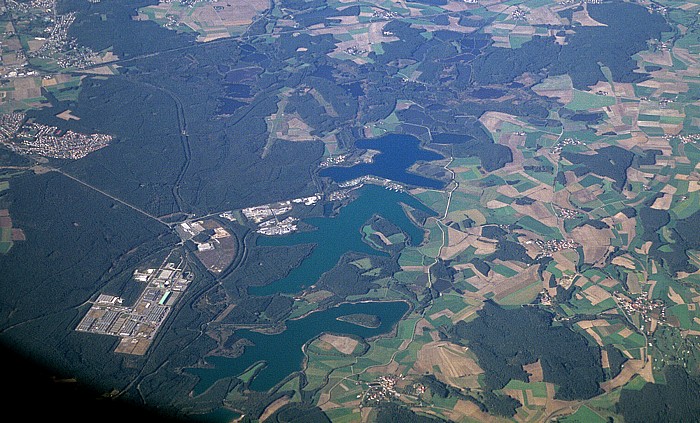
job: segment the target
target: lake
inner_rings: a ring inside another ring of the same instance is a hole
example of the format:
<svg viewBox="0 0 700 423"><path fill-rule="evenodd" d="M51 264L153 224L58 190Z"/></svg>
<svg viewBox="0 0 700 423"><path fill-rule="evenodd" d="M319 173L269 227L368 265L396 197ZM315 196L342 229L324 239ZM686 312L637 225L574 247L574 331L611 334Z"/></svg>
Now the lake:
<svg viewBox="0 0 700 423"><path fill-rule="evenodd" d="M228 98L219 98L220 104L216 112L220 114L232 114L238 109L243 106L247 105L247 103L232 99Z"/></svg>
<svg viewBox="0 0 700 423"><path fill-rule="evenodd" d="M323 333L354 335L364 338L372 337L390 332L394 326L408 310L408 304L401 301L385 302L346 303L326 310L312 313L301 319L288 321L286 330L280 334L268 335L246 330L237 331L238 335L253 342L256 346L246 347L242 355L236 358L215 356L205 359L214 368L190 368L185 371L200 377L199 381L194 388L194 395L199 395L219 380L228 377L240 375L257 362L264 361L266 365L251 382L250 388L259 391L267 391L293 372L300 370L304 356L301 346ZM337 317L356 313L372 314L380 317L382 323L376 328L369 328L337 320Z"/></svg>
<svg viewBox="0 0 700 423"><path fill-rule="evenodd" d="M444 182L408 172L407 169L419 161L426 161L441 160L443 156L432 151L420 148L420 140L411 135L403 134L390 134L374 139L364 139L356 141L355 146L362 149L369 149L381 151L373 159L373 163L362 163L349 167L331 167L321 170L319 175L323 177L329 177L337 182L342 182L368 175L372 175L415 186L437 189L441 189L445 186Z"/></svg>
<svg viewBox="0 0 700 423"><path fill-rule="evenodd" d="M257 245L270 246L279 246L303 244L316 244L310 255L306 258L284 278L265 286L249 287L249 293L253 295L269 295L277 292L294 293L317 282L323 273L333 268L344 253L351 251L376 255L387 255L386 253L376 250L363 241L362 227L373 215L377 214L389 220L403 230L408 236L412 245L418 245L423 241L424 231L415 225L406 214L401 203L433 215L437 214L409 194L393 191L374 185L368 185L361 188L359 197L341 209L337 216L331 217L306 219L304 222L314 226L315 230L295 233L282 236L260 236L257 241Z"/></svg>

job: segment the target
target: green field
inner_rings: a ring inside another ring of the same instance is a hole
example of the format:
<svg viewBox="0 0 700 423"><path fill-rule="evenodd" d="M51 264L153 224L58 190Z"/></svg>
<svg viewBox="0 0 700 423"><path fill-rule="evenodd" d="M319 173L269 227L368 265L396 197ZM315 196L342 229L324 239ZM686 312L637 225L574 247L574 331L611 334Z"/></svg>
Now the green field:
<svg viewBox="0 0 700 423"><path fill-rule="evenodd" d="M14 244L10 241L11 242L4 241L0 241L0 254L7 254L10 250L13 245Z"/></svg>
<svg viewBox="0 0 700 423"><path fill-rule="evenodd" d="M583 404L574 414L558 419L558 422L565 423L605 423L608 421L602 417L598 414Z"/></svg>
<svg viewBox="0 0 700 423"><path fill-rule="evenodd" d="M353 423L361 421L361 416L357 413L351 408L336 408L326 411L327 416L334 422L343 423Z"/></svg>
<svg viewBox="0 0 700 423"><path fill-rule="evenodd" d="M635 376L625 385L624 385L623 389L636 390L640 390L645 386L647 382L640 376Z"/></svg>
<svg viewBox="0 0 700 423"><path fill-rule="evenodd" d="M430 231L429 239L428 243L418 248L419 252L424 255L431 258L436 258L438 255L443 244L443 233L437 223L431 222L427 224L424 227Z"/></svg>
<svg viewBox="0 0 700 423"><path fill-rule="evenodd" d="M519 273L511 268L501 264L495 264L492 266L492 270L497 273L508 278L514 277Z"/></svg>
<svg viewBox="0 0 700 423"><path fill-rule="evenodd" d="M468 169L470 170L457 172L454 178L459 182L464 182L475 181L483 176L475 166Z"/></svg>
<svg viewBox="0 0 700 423"><path fill-rule="evenodd" d="M415 195L419 200L428 207L440 214L444 213L447 203L447 197L446 193L439 191L426 191Z"/></svg>
<svg viewBox="0 0 700 423"><path fill-rule="evenodd" d="M422 253L414 248L405 248L401 253L399 257L399 266L420 266L424 265L424 257Z"/></svg>
<svg viewBox="0 0 700 423"><path fill-rule="evenodd" d="M444 294L434 300L433 306L430 310L428 314L432 314L447 309L454 313L458 313L469 305L465 302L463 297L458 295L450 294Z"/></svg>
<svg viewBox="0 0 700 423"><path fill-rule="evenodd" d="M371 259L367 257L351 262L350 264L354 265L360 269L364 270L368 270L372 268ZM363 229L363 232L367 227L366 225Z"/></svg>
<svg viewBox="0 0 700 423"><path fill-rule="evenodd" d="M534 86L533 89L538 90L564 90L573 88L573 84L570 75L561 75L559 76L551 76L547 78L542 82Z"/></svg>
<svg viewBox="0 0 700 423"><path fill-rule="evenodd" d="M552 239L561 239L563 238L560 232L557 228L550 227L545 225L539 221L529 216L525 216L519 219L518 218L518 223L525 228L542 235Z"/></svg>
<svg viewBox="0 0 700 423"><path fill-rule="evenodd" d="M255 364L238 377L240 379L244 382L246 383L250 382L250 381L257 372L265 366L265 362L260 362Z"/></svg>
<svg viewBox="0 0 700 423"><path fill-rule="evenodd" d="M588 110L601 108L614 105L616 101L615 97L613 97L581 91L574 89L573 92L573 98L571 102L566 105L566 108L573 110Z"/></svg>
<svg viewBox="0 0 700 423"><path fill-rule="evenodd" d="M415 318L411 318L404 320L400 321L398 327L398 331L397 336L394 340L395 343L398 340L399 345L404 339L411 339L413 334L416 322L420 319L417 317L413 317Z"/></svg>
<svg viewBox="0 0 700 423"><path fill-rule="evenodd" d="M508 382L508 384L502 389L521 390L521 391L530 390L534 397L541 398L547 398L547 392L546 383L542 382L526 382L514 379L513 379Z"/></svg>
<svg viewBox="0 0 700 423"><path fill-rule="evenodd" d="M502 305L517 305L528 304L532 302L542 290L542 281L537 281L532 284L515 292L514 292L499 300L496 301Z"/></svg>

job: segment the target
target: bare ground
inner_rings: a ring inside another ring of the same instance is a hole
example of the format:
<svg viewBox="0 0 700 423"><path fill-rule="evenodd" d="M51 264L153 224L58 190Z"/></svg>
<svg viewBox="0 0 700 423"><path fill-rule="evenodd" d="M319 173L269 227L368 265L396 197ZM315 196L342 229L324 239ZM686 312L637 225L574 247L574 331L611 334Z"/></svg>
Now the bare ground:
<svg viewBox="0 0 700 423"><path fill-rule="evenodd" d="M340 336L329 334L323 334L319 339L328 343L341 353L349 355L353 352L359 343L358 341L352 338L344 336Z"/></svg>

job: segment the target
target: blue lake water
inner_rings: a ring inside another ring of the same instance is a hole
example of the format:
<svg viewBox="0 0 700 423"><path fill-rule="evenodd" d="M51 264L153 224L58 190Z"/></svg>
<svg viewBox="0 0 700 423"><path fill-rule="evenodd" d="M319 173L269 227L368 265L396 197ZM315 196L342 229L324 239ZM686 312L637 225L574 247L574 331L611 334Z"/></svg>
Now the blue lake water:
<svg viewBox="0 0 700 423"><path fill-rule="evenodd" d="M247 103L232 99L228 98L223 98L219 100L221 103L217 110L217 113L229 114L233 114L239 108L246 105Z"/></svg>
<svg viewBox="0 0 700 423"><path fill-rule="evenodd" d="M348 167L330 167L322 170L319 175L325 177L329 177L337 182L342 182L368 175L372 175L415 186L437 189L441 189L445 186L444 182L408 172L407 169L418 161L427 161L438 160L444 158L440 154L420 148L420 140L411 135L401 134L390 134L379 138L358 140L355 144L357 148L377 150L382 152L373 157L373 163L363 163Z"/></svg>
<svg viewBox="0 0 700 423"><path fill-rule="evenodd" d="M401 193L373 185L367 185L359 190L360 196L342 209L336 217L314 218L304 221L318 229L306 232L299 232L283 236L260 236L256 244L267 246L278 246L304 244L316 244L310 255L306 258L284 278L265 286L248 288L251 295L269 295L277 292L294 293L317 282L323 273L333 268L344 253L351 251L376 255L385 255L387 254L374 249L363 241L361 228L373 215L377 214L389 220L402 229L409 236L412 246L422 243L424 231L413 223L402 208L401 203L432 215L436 213L407 193Z"/></svg>
<svg viewBox="0 0 700 423"><path fill-rule="evenodd" d="M195 368L185 369L189 373L197 375L200 379L194 389L194 394L199 395L219 380L226 377L238 376L255 363L263 361L267 364L251 382L250 387L255 390L266 391L273 387L293 372L300 370L304 356L301 346L322 333L331 333L353 335L366 338L388 333L410 307L404 302L386 302L346 303L321 312L314 312L301 319L288 321L286 330L280 334L268 335L246 330L237 331L237 334L253 342L256 346L246 347L241 357L233 358L215 356L205 359L214 368ZM380 317L382 323L376 328L369 328L337 320L337 317L357 313L376 315Z"/></svg>

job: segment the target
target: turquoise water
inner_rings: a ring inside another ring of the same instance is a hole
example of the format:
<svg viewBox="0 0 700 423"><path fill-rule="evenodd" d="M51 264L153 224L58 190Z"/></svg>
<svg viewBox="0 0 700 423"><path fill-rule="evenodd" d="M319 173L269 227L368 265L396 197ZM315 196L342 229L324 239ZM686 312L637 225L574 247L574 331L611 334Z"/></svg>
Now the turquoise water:
<svg viewBox="0 0 700 423"><path fill-rule="evenodd" d="M237 358L215 357L207 358L207 362L215 368L192 368L185 370L201 378L193 390L195 395L201 394L218 380L227 377L241 375L247 368L262 360L267 364L253 379L250 386L254 390L267 391L293 372L301 370L303 358L302 346L310 340L325 332L354 335L366 338L390 332L393 327L408 310L408 304L400 301L386 302L346 303L324 311L312 313L303 319L287 321L287 330L277 335L267 335L247 330L239 330L236 334L251 341L256 345L245 349L244 354ZM359 313L378 315L381 319L381 325L376 328L368 328L337 320L338 316Z"/></svg>
<svg viewBox="0 0 700 423"><path fill-rule="evenodd" d="M406 193L395 192L375 185L368 185L360 189L360 196L348 205L342 208L337 216L328 218L312 218L304 221L318 229L312 231L295 233L283 236L262 236L258 238L258 245L271 246L281 246L303 244L315 244L313 252L284 278L265 286L248 288L251 295L269 295L277 292L294 293L317 282L323 273L333 268L344 253L351 251L376 255L385 255L387 254L374 249L362 240L361 227L375 214L382 216L401 228L410 238L411 245L421 244L423 237L423 230L412 223L404 211L400 203L422 210L432 215L436 214L418 200Z"/></svg>
<svg viewBox="0 0 700 423"><path fill-rule="evenodd" d="M237 335L252 341L255 346L245 348L244 354L235 359L223 357L211 357L206 360L214 368L192 368L185 371L200 377L193 394L198 395L222 378L240 375L257 362L264 361L266 365L251 382L251 389L262 391L268 390L292 373L301 369L303 358L302 346L310 340L325 332L354 335L365 338L389 332L409 308L405 302L365 302L367 303L344 304L324 311L312 313L303 319L288 321L286 331L276 335L267 335L247 330L237 331ZM304 221L317 229L311 231L271 237L264 236L258 237L258 245L273 246L304 244L315 244L314 249L308 257L286 277L266 286L250 288L250 293L256 295L266 295L278 292L294 293L309 285L316 283L322 274L335 266L343 254L352 251L376 255L387 255L371 247L362 240L361 228L375 214L386 218L401 228L408 236L410 243L415 245L421 243L425 232L410 220L401 204L435 215L433 211L409 194L392 191L378 186L368 185L358 190L359 197L342 208L335 217L308 218ZM336 320L339 315L362 313L378 315L383 323L377 328L368 328Z"/></svg>

